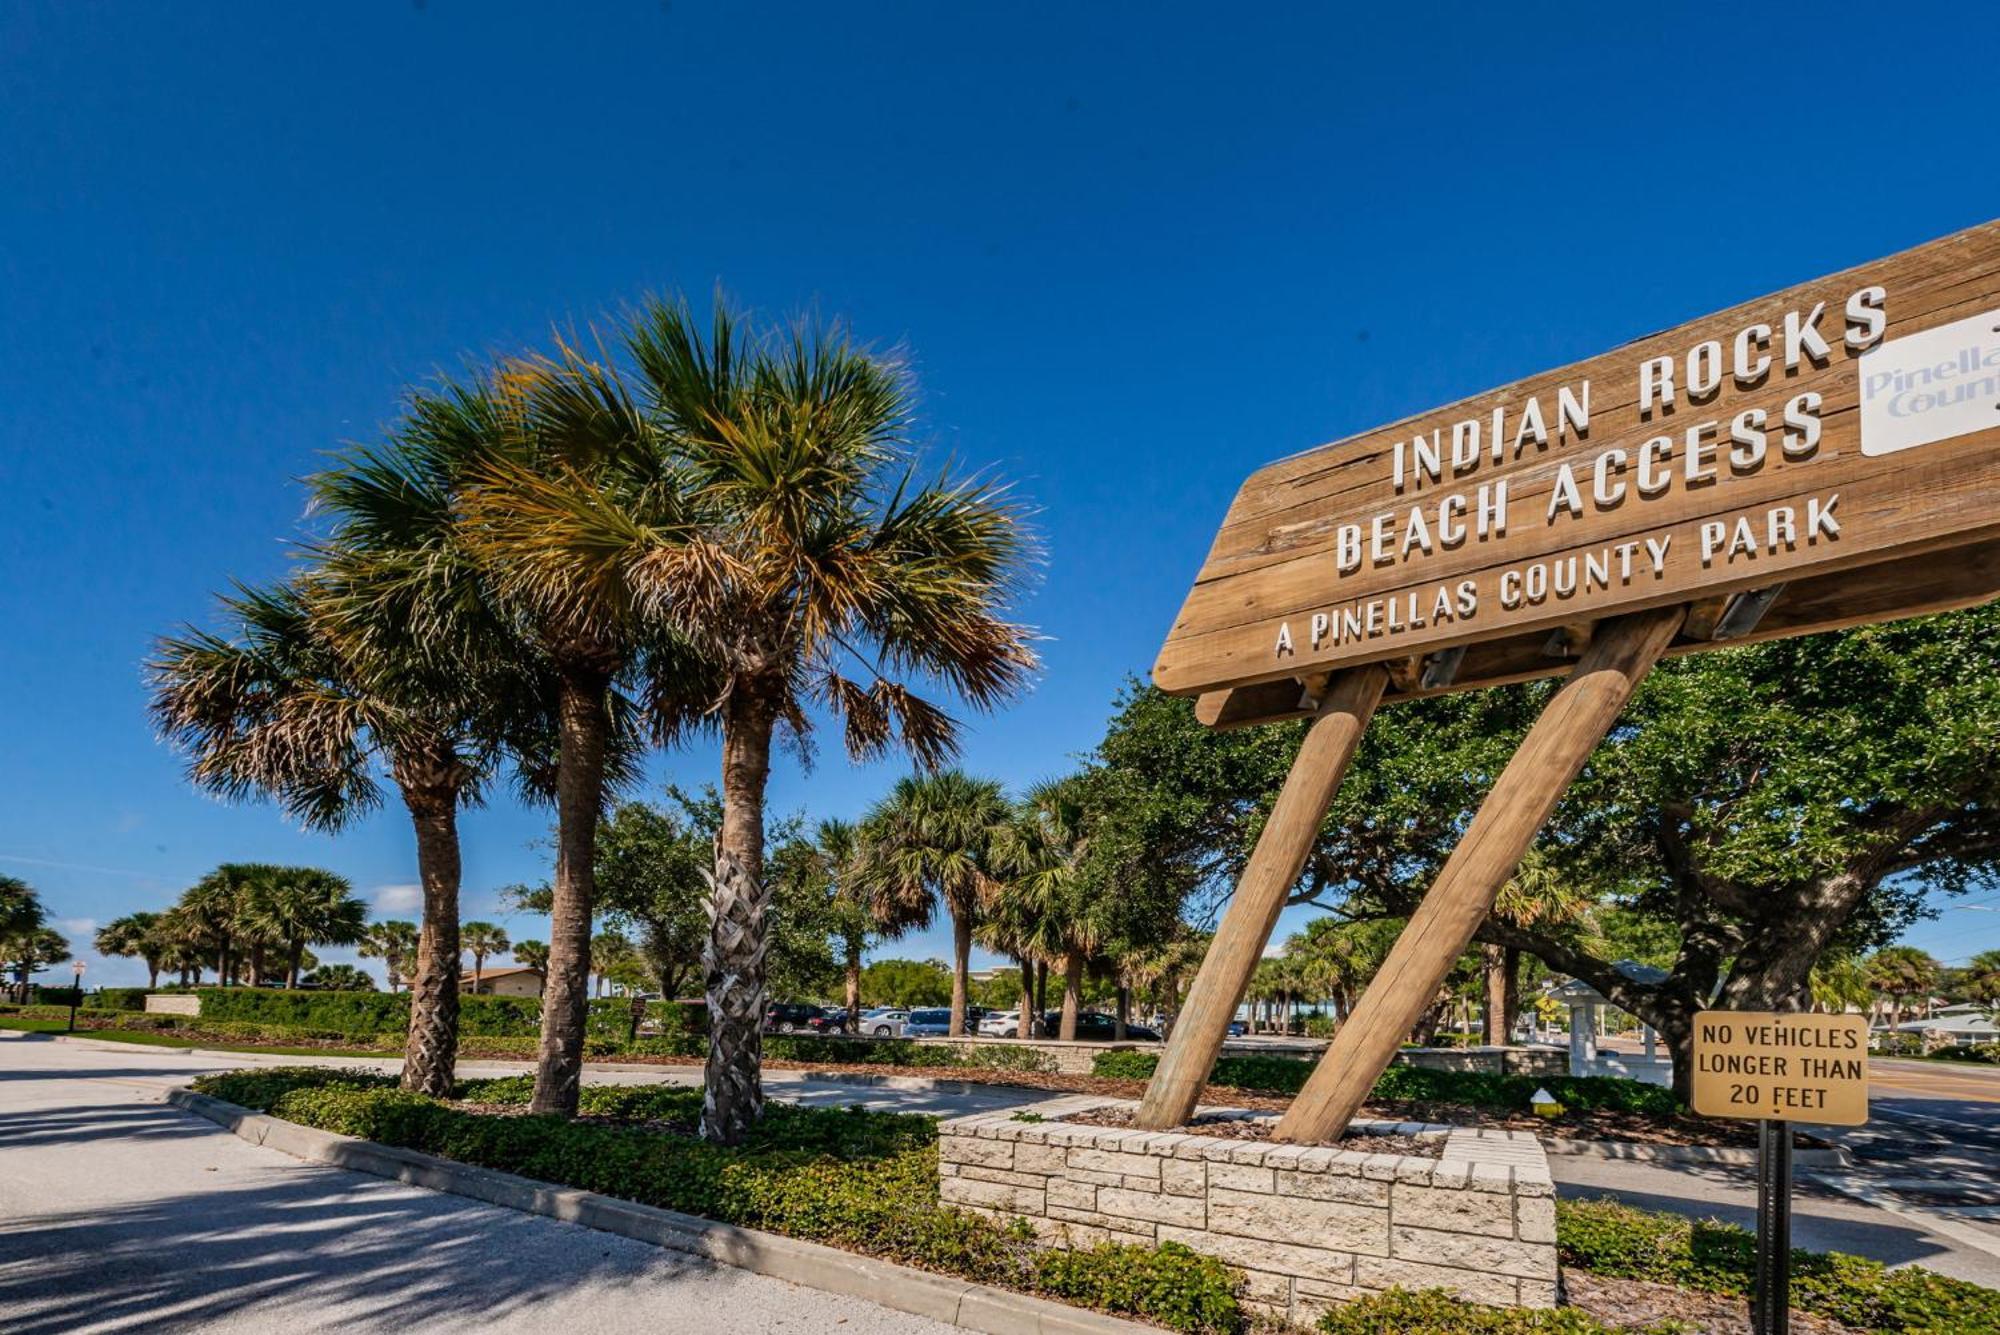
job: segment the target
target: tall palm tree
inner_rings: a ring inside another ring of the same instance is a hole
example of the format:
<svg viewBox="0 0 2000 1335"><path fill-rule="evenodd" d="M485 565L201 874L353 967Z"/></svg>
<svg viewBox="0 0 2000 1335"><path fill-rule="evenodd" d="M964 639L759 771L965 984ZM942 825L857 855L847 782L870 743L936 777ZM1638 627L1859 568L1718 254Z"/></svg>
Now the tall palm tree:
<svg viewBox="0 0 2000 1335"><path fill-rule="evenodd" d="M997 900L1006 901L1006 919L1017 925L1012 937L1024 957L1061 965L1064 982L1058 1037L1064 1041L1075 1040L1085 969L1105 935L1100 907L1087 892L1081 870L1088 848L1082 780L1075 777L1037 784L1024 796L1015 814L995 831L991 862L1000 879Z"/></svg>
<svg viewBox="0 0 2000 1335"><path fill-rule="evenodd" d="M264 939L248 920L247 912L253 891L276 869L266 864L223 863L181 894L176 906L181 914L181 931L209 951L222 987L237 981L247 948L261 948Z"/></svg>
<svg viewBox="0 0 2000 1335"><path fill-rule="evenodd" d="M680 692L707 693L699 667L646 612L647 588L685 578L680 567L708 559L688 521L683 488L656 423L628 393L616 371L563 344L553 359L516 362L460 394L450 413L438 416L439 433L472 459L456 495L462 538L550 667L554 684L556 848L540 1045L531 1110L568 1116L576 1112L588 1002L596 833L608 793L618 780L619 687L650 665ZM663 741L697 722L683 711L679 722L661 727Z"/></svg>
<svg viewBox="0 0 2000 1335"><path fill-rule="evenodd" d="M1599 895L1565 879L1541 850L1532 847L1496 897L1492 915L1503 923L1520 928L1537 927L1592 931L1592 910L1597 906ZM1486 996L1484 1041L1491 1047L1511 1044L1519 1003L1521 954L1517 947L1486 944L1480 946Z"/></svg>
<svg viewBox="0 0 2000 1335"><path fill-rule="evenodd" d="M267 591L243 590L222 600L228 628L220 635L190 630L164 641L152 664L153 713L163 732L189 756L193 781L227 797L269 796L308 827L335 831L381 803L376 766L388 772L413 823L424 902L403 1075L404 1087L436 1095L449 1094L457 1044L459 843L456 812L479 799L505 745L527 758L548 713L545 665L499 615L459 541L454 501L469 455L454 431L464 395L449 383L436 392L412 394L403 419L382 446L354 451L313 480L315 505L327 524L315 566L300 579ZM535 765L523 762L521 782L531 792L544 788Z"/></svg>
<svg viewBox="0 0 2000 1335"><path fill-rule="evenodd" d="M473 956L474 964L473 992L477 993L483 981L483 966L487 956L507 953L511 944L504 929L493 923L482 921L465 922L460 929L462 947Z"/></svg>
<svg viewBox="0 0 2000 1335"><path fill-rule="evenodd" d="M870 915L869 904L851 874L855 857L856 829L852 823L834 818L821 821L813 832L810 855L830 889L832 931L840 949L843 975L844 1028L849 1034L859 1033L862 958L871 939L900 934L888 925L877 924Z"/></svg>
<svg viewBox="0 0 2000 1335"><path fill-rule="evenodd" d="M40 928L44 925L46 913L37 893L27 882L10 875L0 875L0 936L8 937Z"/></svg>
<svg viewBox="0 0 2000 1335"><path fill-rule="evenodd" d="M0 934L0 977L10 972L15 976L16 996L24 1002L33 973L70 959L71 953L68 942L59 932L44 926L19 928Z"/></svg>
<svg viewBox="0 0 2000 1335"><path fill-rule="evenodd" d="M628 395L616 371L569 352L534 375L528 436L543 448L501 455L466 497L467 522L506 588L531 614L554 658L575 665L569 742L579 763L570 819L559 819L558 892L570 866L578 893L567 912L558 893L551 966L562 988L567 937L579 962L587 948L590 836L603 792L588 779L603 690L632 661L627 646L645 645L647 699L658 739L670 743L690 727L720 726L724 812L716 848L708 961L711 1031L703 1135L736 1144L760 1114L765 932L764 801L773 737L782 730L804 739L816 704L842 719L849 754L867 759L898 743L933 767L955 752L955 724L899 678L935 680L980 708L998 704L1022 686L1034 663L1027 632L1001 615L1030 555L1024 523L1000 491L984 483L916 482L906 447L910 398L901 370L852 346L839 330L807 325L760 335L720 306L705 336L684 304L654 301L634 315L623 339L639 391ZM578 1010L564 1091L571 1109L582 1019Z"/></svg>
<svg viewBox="0 0 2000 1335"><path fill-rule="evenodd" d="M548 957L548 947L546 943L531 939L513 942L509 950L519 965L542 972L546 976Z"/></svg>
<svg viewBox="0 0 2000 1335"><path fill-rule="evenodd" d="M286 958L286 987L298 987L302 960L307 945L360 945L366 934L366 904L352 894L350 882L330 871L306 867L273 867L250 888L243 919L253 928L276 940Z"/></svg>
<svg viewBox="0 0 2000 1335"><path fill-rule="evenodd" d="M168 944L161 934L161 914L149 912L139 912L121 916L99 928L92 943L99 954L109 957L139 958L144 961L149 974L148 990L157 989L160 971L168 952Z"/></svg>
<svg viewBox="0 0 2000 1335"><path fill-rule="evenodd" d="M969 978L969 953L977 923L999 887L993 868L993 843L1011 815L998 782L974 779L955 769L934 774L906 776L869 812L862 825L854 872L876 908L878 921L902 920L927 928L941 904L952 920L954 946L950 1033L963 1033Z"/></svg>
<svg viewBox="0 0 2000 1335"><path fill-rule="evenodd" d="M362 957L382 959L390 991L395 992L409 979L410 969L419 951L419 928L416 924L403 920L390 920L368 924L358 952Z"/></svg>

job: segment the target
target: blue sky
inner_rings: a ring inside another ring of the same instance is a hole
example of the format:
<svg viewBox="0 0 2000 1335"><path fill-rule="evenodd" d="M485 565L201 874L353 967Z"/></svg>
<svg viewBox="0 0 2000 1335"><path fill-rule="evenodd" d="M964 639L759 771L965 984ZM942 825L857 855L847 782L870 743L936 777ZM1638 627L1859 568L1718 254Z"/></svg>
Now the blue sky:
<svg viewBox="0 0 2000 1335"><path fill-rule="evenodd" d="M169 898L221 859L307 861L339 869L383 910L413 917L408 824L392 809L337 840L296 831L266 807L227 808L190 791L145 721L139 666L155 634L207 612L213 589L279 576L321 451L376 434L404 385L476 352L519 347L647 291L727 289L767 312L814 304L914 357L935 449L1014 476L1041 510L1050 562L1026 615L1046 633L1047 673L1030 700L971 731L966 765L1019 785L1059 771L1097 739L1122 676L1147 668L1234 487L1256 464L1578 357L1752 296L1945 234L2000 213L1990 43L1936 31L1911 7L1650 9L1644 29L1612 8L842 4L507 6L431 3L325 6L13 4L0 16L0 654L0 869L30 878L81 945L92 924ZM465 819L467 914L488 913L496 886L542 875L545 816L500 803ZM779 763L774 807L851 816L887 786L895 767L854 769L829 751L813 774ZM1948 960L2000 943L2000 914L1956 909L1911 936ZM698 749L661 760L658 777L705 783L716 758ZM135 964L92 960L92 980L134 981ZM943 935L898 949L942 954Z"/></svg>

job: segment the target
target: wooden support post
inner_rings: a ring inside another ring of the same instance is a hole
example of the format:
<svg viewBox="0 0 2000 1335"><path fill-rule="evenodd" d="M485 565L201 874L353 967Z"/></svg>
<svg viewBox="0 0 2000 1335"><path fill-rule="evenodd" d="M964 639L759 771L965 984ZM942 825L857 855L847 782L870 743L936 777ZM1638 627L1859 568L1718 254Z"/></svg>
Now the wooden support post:
<svg viewBox="0 0 2000 1335"><path fill-rule="evenodd" d="M1227 1030L1351 759L1387 685L1388 673L1381 665L1365 665L1342 672L1327 685L1318 710L1205 957L1136 1116L1135 1125L1157 1131L1183 1125L1192 1114L1227 1035Z"/></svg>
<svg viewBox="0 0 2000 1335"><path fill-rule="evenodd" d="M1637 684L1672 641L1685 609L1671 607L1635 613L1602 623L1569 679L1552 697L1495 784L1380 969L1274 1132L1277 1140L1323 1142L1339 1137L1490 911L1495 898L1566 789L1621 712Z"/></svg>

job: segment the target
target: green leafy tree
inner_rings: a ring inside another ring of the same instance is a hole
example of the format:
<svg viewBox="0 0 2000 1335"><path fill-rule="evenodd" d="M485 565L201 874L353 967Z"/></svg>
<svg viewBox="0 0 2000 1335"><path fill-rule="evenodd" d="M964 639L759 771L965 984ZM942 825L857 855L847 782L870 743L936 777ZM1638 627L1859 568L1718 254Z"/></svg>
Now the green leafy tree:
<svg viewBox="0 0 2000 1335"><path fill-rule="evenodd" d="M540 940L529 939L514 941L511 947L511 954L520 965L545 973L548 959L548 945Z"/></svg>
<svg viewBox="0 0 2000 1335"><path fill-rule="evenodd" d="M144 962L148 972L148 990L157 988L159 975L170 950L170 945L161 932L161 914L149 912L140 912L120 916L98 929L93 942L95 950L106 957L138 958Z"/></svg>
<svg viewBox="0 0 2000 1335"><path fill-rule="evenodd" d="M1105 901L1093 893L1081 870L1088 848L1088 821L1083 780L1074 778L1037 784L1025 795L1010 818L995 829L990 862L997 875L994 899L1005 903L1004 918L1013 928L1006 934L1025 959L1040 959L1061 966L1064 982L1057 1038L1073 1042L1082 1005L1085 970L1105 938Z"/></svg>
<svg viewBox="0 0 2000 1335"><path fill-rule="evenodd" d="M44 925L46 914L37 892L23 880L9 875L0 875L0 940L40 928Z"/></svg>
<svg viewBox="0 0 2000 1335"><path fill-rule="evenodd" d="M16 999L25 1000L32 974L71 958L68 943L59 933L45 926L46 911L36 891L24 881L10 876L0 876L0 975L13 977Z"/></svg>
<svg viewBox="0 0 2000 1335"><path fill-rule="evenodd" d="M355 966L337 963L320 966L300 980L303 985L312 988L331 991L371 992L376 990L376 984L371 976Z"/></svg>
<svg viewBox="0 0 2000 1335"><path fill-rule="evenodd" d="M881 922L905 922L927 928L940 905L948 914L954 927L950 1033L964 1033L970 951L976 926L998 888L991 861L994 841L1011 814L998 782L975 779L957 770L907 776L870 810L862 824L853 872Z"/></svg>
<svg viewBox="0 0 2000 1335"><path fill-rule="evenodd" d="M358 952L364 958L382 959L390 991L394 992L409 979L419 951L420 933L417 924L402 920L390 920L368 924Z"/></svg>
<svg viewBox="0 0 2000 1335"><path fill-rule="evenodd" d="M870 1006L921 1007L939 1006L948 1003L952 990L952 971L942 962L886 959L869 962L862 971L861 990L864 1004Z"/></svg>
<svg viewBox="0 0 2000 1335"><path fill-rule="evenodd" d="M473 956L473 992L478 992L483 981L483 968L485 960L490 956L508 953L511 944L505 929L495 924L484 921L473 921L461 924L460 937L463 948Z"/></svg>
<svg viewBox="0 0 2000 1335"><path fill-rule="evenodd" d="M1987 1008L1989 1015L2000 1016L2000 949L1982 951L1972 957L1963 972L1962 988L1966 998Z"/></svg>
<svg viewBox="0 0 2000 1335"><path fill-rule="evenodd" d="M240 913L241 920L264 937L275 940L283 949L287 966L286 987L298 987L305 948L318 945L359 945L366 934L366 904L353 895L349 881L324 869L301 867L273 867L250 882Z"/></svg>
<svg viewBox="0 0 2000 1335"><path fill-rule="evenodd" d="M1691 1072L1692 1016L1710 1004L1748 1010L1808 1005L1811 966L1829 952L1861 953L1888 943L1923 909L1925 895L1992 883L2000 835L2000 608L1989 608L1689 656L1657 666L1559 807L1538 847L1566 880L1657 925L1671 945L1665 980L1641 983L1619 970L1616 945L1600 950L1571 928L1491 919L1478 930L1481 942L1518 948L1560 973L1580 978L1658 1030L1674 1054L1682 1098ZM1549 690L1546 683L1469 692L1394 705L1375 716L1292 896L1358 917L1408 915ZM1189 881L1191 913L1227 894L1296 748L1300 730L1290 724L1217 735L1199 728L1187 703L1133 690L1099 753L1100 763L1120 769L1156 842L1154 856Z"/></svg>
<svg viewBox="0 0 2000 1335"><path fill-rule="evenodd" d="M631 941L619 931L606 929L593 935L591 946L591 971L596 977L596 995L603 996L609 983L614 981L614 975L630 977L637 964L637 953Z"/></svg>

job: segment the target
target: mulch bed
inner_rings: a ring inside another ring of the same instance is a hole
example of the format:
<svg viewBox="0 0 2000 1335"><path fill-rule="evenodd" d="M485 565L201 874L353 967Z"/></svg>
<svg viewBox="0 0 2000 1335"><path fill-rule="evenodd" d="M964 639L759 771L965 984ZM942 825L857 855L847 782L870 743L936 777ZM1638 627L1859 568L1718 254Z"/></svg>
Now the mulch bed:
<svg viewBox="0 0 2000 1335"><path fill-rule="evenodd" d="M1350 1133L1335 1141L1321 1142L1344 1150L1433 1158L1441 1156L1444 1138L1441 1134L1428 1137ZM1188 1133L1219 1138L1252 1141L1269 1141L1275 1124L1271 1120L1216 1117L1198 1117L1180 1129ZM1067 1123L1122 1128L1132 1126L1133 1110L1125 1108L1101 1108L1062 1115L1058 1120Z"/></svg>
<svg viewBox="0 0 2000 1335"><path fill-rule="evenodd" d="M1688 1335L1754 1335L1747 1297L1731 1297L1648 1282L1596 1276L1572 1267L1563 1271L1563 1283L1567 1304L1608 1324L1636 1329L1671 1321L1680 1323ZM1850 1326L1794 1309L1790 1315L1790 1329L1797 1335L1866 1335Z"/></svg>

